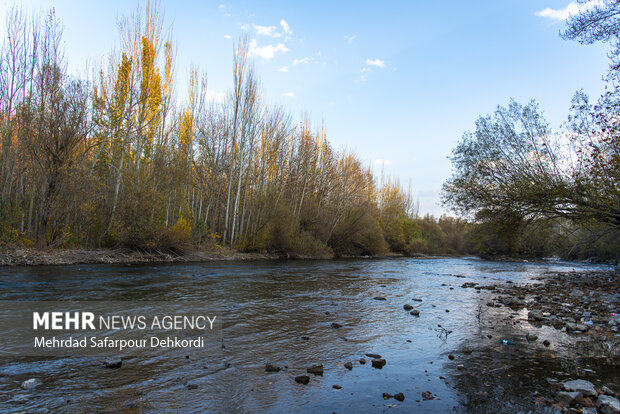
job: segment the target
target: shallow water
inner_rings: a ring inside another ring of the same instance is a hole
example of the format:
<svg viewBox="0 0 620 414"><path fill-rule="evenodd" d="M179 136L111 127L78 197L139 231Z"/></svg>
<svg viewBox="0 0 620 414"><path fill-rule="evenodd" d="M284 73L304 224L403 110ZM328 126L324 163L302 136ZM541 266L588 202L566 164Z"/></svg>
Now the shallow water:
<svg viewBox="0 0 620 414"><path fill-rule="evenodd" d="M488 262L476 259L395 259L315 261L255 261L133 266L79 265L58 267L0 268L0 300L19 300L210 301L223 310L223 345L205 352L175 350L127 359L119 370L104 369L100 358L4 358L0 360L0 411L101 412L379 412L384 411L413 412L476 411L476 405L517 398L557 370L570 371L569 348L574 344L562 333L541 331L554 339L551 350L533 348L524 359L518 351L524 327L500 327L491 335L481 320L483 311L486 318L499 318L483 306L485 292L461 288L462 283L531 282L545 272L605 268L571 263ZM456 364L499 360L509 369L494 374L492 393L482 401L475 400L480 393L475 379L457 375ZM305 373L307 367L321 362L325 368L324 376L312 376L308 385L296 384L294 377ZM381 370L358 362L367 353L379 353L388 362ZM30 392L20 389L20 382L36 376L44 383ZM595 367L599 374L616 381L617 374L604 365ZM277 373L268 373L263 369L267 361L286 368ZM502 335L510 335L518 346L504 348L500 342ZM404 402L382 398L383 392L405 394ZM402 309L407 302L421 311L417 318ZM431 391L436 399L422 400L423 391ZM354 363L351 372L342 366L347 360ZM334 321L344 326L338 330L329 327ZM447 357L451 352L458 356L453 362ZM385 301L374 300L375 295L386 297ZM462 353L464 346L475 351ZM504 308L492 312L511 312Z"/></svg>

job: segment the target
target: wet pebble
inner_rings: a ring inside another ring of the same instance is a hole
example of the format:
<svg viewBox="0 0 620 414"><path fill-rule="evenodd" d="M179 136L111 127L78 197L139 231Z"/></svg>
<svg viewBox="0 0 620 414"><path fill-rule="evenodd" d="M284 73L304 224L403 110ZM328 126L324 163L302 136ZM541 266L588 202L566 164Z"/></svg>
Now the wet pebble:
<svg viewBox="0 0 620 414"><path fill-rule="evenodd" d="M364 355L370 358L381 358L381 355L374 353L367 353Z"/></svg>
<svg viewBox="0 0 620 414"><path fill-rule="evenodd" d="M104 366L107 368L113 369L120 368L122 365L122 359L119 357L112 357L114 358L109 358L104 361Z"/></svg>
<svg viewBox="0 0 620 414"><path fill-rule="evenodd" d="M413 309L413 306L409 304L405 304L403 307L403 308L405 311L409 311Z"/></svg>
<svg viewBox="0 0 620 414"><path fill-rule="evenodd" d="M338 389L336 390L342 389L342 386L338 385L339 384L336 384L332 385L333 390L334 389Z"/></svg>
<svg viewBox="0 0 620 414"><path fill-rule="evenodd" d="M25 390L30 390L42 384L42 383L39 379L35 378L31 378L21 383L21 388Z"/></svg>
<svg viewBox="0 0 620 414"><path fill-rule="evenodd" d="M381 296L377 296L372 298L375 300L384 301L386 300L386 298Z"/></svg>
<svg viewBox="0 0 620 414"><path fill-rule="evenodd" d="M331 328L336 329L338 329L342 327L342 325L338 323L335 322L330 324Z"/></svg>
<svg viewBox="0 0 620 414"><path fill-rule="evenodd" d="M352 370L353 366L354 365L350 362L346 362L345 364L344 362L344 367L348 369L348 370Z"/></svg>
<svg viewBox="0 0 620 414"><path fill-rule="evenodd" d="M270 363L267 363L265 366L265 371L268 372L279 372L281 369L282 368L278 366Z"/></svg>
<svg viewBox="0 0 620 414"><path fill-rule="evenodd" d="M310 380L309 376L305 375L301 375L296 377L295 376L295 381L298 383L306 385L308 384Z"/></svg>
<svg viewBox="0 0 620 414"><path fill-rule="evenodd" d="M307 372L316 375L323 375L324 371L323 365L322 364L319 364L315 365L311 366L313 367L307 368Z"/></svg>
<svg viewBox="0 0 620 414"><path fill-rule="evenodd" d="M413 310L409 313L414 316L418 316L420 315L420 311L416 309Z"/></svg>
<svg viewBox="0 0 620 414"><path fill-rule="evenodd" d="M386 360L381 358L376 358L372 360L372 367L380 369L384 366L386 365Z"/></svg>

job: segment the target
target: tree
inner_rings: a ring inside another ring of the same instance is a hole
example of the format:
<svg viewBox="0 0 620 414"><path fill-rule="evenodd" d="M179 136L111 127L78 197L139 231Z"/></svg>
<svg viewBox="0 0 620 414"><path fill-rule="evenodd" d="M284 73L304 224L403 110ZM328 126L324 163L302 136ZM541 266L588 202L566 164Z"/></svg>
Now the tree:
<svg viewBox="0 0 620 414"><path fill-rule="evenodd" d="M567 28L560 35L565 39L576 40L583 44L591 44L598 41L609 42L612 47L610 54L610 70L612 75L616 77L620 69L620 3L616 0L578 0L578 3L582 4L582 10L580 13L570 16L567 22Z"/></svg>
<svg viewBox="0 0 620 414"><path fill-rule="evenodd" d="M596 169L586 165L601 156L578 152L587 150L583 145L575 146L570 143L563 142L557 134L553 134L534 101L524 106L512 101L507 108L499 106L494 115L478 118L475 133L465 133L461 141L452 153L451 159L455 171L453 175L443 186L443 202L465 214L472 213L480 218L499 220L510 218L513 223L516 219L533 220L540 218L563 218L582 223L592 221L603 223L613 228L620 228L620 209L617 180L602 188Z"/></svg>

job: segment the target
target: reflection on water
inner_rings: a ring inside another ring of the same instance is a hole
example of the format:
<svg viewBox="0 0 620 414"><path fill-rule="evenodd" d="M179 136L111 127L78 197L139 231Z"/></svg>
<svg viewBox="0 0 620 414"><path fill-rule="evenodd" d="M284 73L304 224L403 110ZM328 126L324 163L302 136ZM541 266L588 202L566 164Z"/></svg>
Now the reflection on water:
<svg viewBox="0 0 620 414"><path fill-rule="evenodd" d="M0 411L47 410L54 412L99 411L148 412L375 412L389 409L404 412L447 411L459 406L464 411L485 394L468 394L470 388L482 393L489 387L476 388L478 379L456 374L455 363L470 357L478 361L496 361L506 357L512 370L510 376L496 375L504 399L523 391L519 388L545 379L564 362L560 351L550 364L530 371L532 360L547 360L545 350L532 351L527 360L517 353L514 360L496 343L504 332L484 333L480 323L481 293L459 287L466 281L489 284L505 281L523 282L548 271L565 271L584 266L572 264L499 263L470 259L446 259L426 260L401 258L380 260L216 262L212 263L138 266L83 266L0 269L0 298L4 300L210 300L224 310L222 352L176 350L128 359L119 370L103 369L100 358L26 359L5 359L0 361ZM323 376L311 377L309 385L296 384L294 377L305 373L307 367L320 363L326 368ZM379 353L388 363L380 370L358 361L367 353ZM31 392L19 389L21 381L35 377L44 383ZM382 399L383 392L405 394L404 402ZM266 373L264 367L268 361L284 368L279 373ZM408 302L421 312L417 318L402 309ZM422 401L421 393L430 390L436 399ZM461 353L465 343L476 351L468 355ZM343 363L353 361L353 370L345 369ZM339 330L329 327L334 322L343 325ZM450 352L457 355L455 362L448 359ZM385 301L372 299L377 296L386 297ZM331 388L337 383L342 389Z"/></svg>

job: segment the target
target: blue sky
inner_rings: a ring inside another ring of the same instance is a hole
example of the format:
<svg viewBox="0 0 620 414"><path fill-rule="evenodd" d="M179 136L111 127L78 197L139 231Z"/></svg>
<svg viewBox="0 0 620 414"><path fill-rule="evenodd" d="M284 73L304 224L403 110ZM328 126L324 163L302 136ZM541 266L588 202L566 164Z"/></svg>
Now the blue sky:
<svg viewBox="0 0 620 414"><path fill-rule="evenodd" d="M440 214L444 211L438 202L441 185L452 171L447 156L465 131L473 129L476 117L492 112L498 104L506 105L511 97L523 103L536 98L553 128L565 121L573 92L582 88L593 97L603 91L601 77L607 69L606 45L582 45L561 39L557 34L564 26L563 18L578 7L575 2L554 0L448 1L409 1L364 2L356 1L199 1L177 0L161 2L167 28L171 28L177 51L177 89L182 95L190 64L206 72L214 100L230 87L232 80L232 44L246 31L252 43L251 49L267 102L284 104L298 120L306 112L317 126L324 120L329 140L338 148L351 150L378 172L383 166L385 173L399 178L405 186L410 182L422 213ZM86 73L86 61L96 64L106 58L118 42L117 18L135 11L138 2L115 0L24 0L18 3L27 11L54 8L63 23L66 54L72 71ZM12 1L0 1L0 15L5 15ZM4 24L0 23L4 39Z"/></svg>

